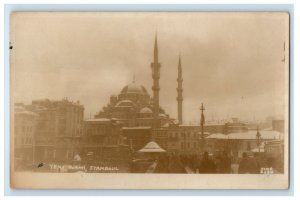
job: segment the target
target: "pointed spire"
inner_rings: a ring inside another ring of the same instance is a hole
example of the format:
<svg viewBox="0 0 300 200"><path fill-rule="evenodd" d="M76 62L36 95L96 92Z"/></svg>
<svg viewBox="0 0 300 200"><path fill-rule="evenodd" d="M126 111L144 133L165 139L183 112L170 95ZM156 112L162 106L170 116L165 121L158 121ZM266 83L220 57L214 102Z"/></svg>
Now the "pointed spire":
<svg viewBox="0 0 300 200"><path fill-rule="evenodd" d="M182 117L182 107L183 97L182 93L183 91L182 84L183 80L182 77L181 60L181 55L179 54L178 68L178 72L177 83L178 83L177 90L177 101L178 117L179 122L181 125L183 120Z"/></svg>
<svg viewBox="0 0 300 200"><path fill-rule="evenodd" d="M181 54L179 54L179 66L181 69Z"/></svg>
<svg viewBox="0 0 300 200"><path fill-rule="evenodd" d="M181 79L182 70L181 65L181 54L179 54L178 68L178 73L179 77L177 77Z"/></svg>
<svg viewBox="0 0 300 200"><path fill-rule="evenodd" d="M154 53L154 62L158 62L158 50L157 37L157 33L155 33L155 38Z"/></svg>
<svg viewBox="0 0 300 200"><path fill-rule="evenodd" d="M152 88L153 92L154 108L154 113L153 111L154 117L154 123L153 127L157 128L158 126L159 128L159 121L158 117L159 113L159 94L160 86L159 88L160 71L161 65L158 60L158 49L157 34L155 34L154 54L154 59L152 63L151 64L152 74L153 84Z"/></svg>

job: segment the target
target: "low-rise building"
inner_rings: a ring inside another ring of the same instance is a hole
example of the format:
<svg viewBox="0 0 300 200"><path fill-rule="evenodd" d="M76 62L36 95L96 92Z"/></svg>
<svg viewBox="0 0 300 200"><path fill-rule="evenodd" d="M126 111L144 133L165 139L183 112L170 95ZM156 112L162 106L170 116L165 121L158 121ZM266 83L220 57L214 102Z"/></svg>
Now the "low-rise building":
<svg viewBox="0 0 300 200"><path fill-rule="evenodd" d="M272 120L272 129L279 132L284 133L284 127L285 129L284 124L284 120Z"/></svg>
<svg viewBox="0 0 300 200"><path fill-rule="evenodd" d="M222 151L226 151L230 152L232 156L237 157L242 157L243 152L252 152L253 149L258 148L258 147L261 143L276 140L283 140L283 134L279 132L275 131L272 131L260 130L260 137L258 141L257 135L257 131L251 130L250 131L237 133L224 134L220 133L212 134L205 138L206 142L207 151L211 152L212 153L217 153Z"/></svg>
<svg viewBox="0 0 300 200"><path fill-rule="evenodd" d="M168 146L167 150L169 153L173 153L185 155L197 154L201 153L201 135L200 126L184 125L170 125L168 129ZM210 133L206 132L204 132L205 136L206 136Z"/></svg>

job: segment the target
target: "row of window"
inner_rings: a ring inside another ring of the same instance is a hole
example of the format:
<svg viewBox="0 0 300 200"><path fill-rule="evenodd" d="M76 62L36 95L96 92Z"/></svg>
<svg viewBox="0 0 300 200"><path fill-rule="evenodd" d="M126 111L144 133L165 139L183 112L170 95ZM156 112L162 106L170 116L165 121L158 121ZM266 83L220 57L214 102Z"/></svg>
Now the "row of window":
<svg viewBox="0 0 300 200"><path fill-rule="evenodd" d="M87 129L87 133L90 134L107 134L111 132L111 128L105 127L99 127L97 128L91 128Z"/></svg>
<svg viewBox="0 0 300 200"><path fill-rule="evenodd" d="M193 148L197 148L198 146L197 142L188 142L184 143L186 142L181 142L181 149L188 148L186 149Z"/></svg>
<svg viewBox="0 0 300 200"><path fill-rule="evenodd" d="M32 138L28 137L22 137L20 141L21 141L21 145L31 145L32 143Z"/></svg>
<svg viewBox="0 0 300 200"><path fill-rule="evenodd" d="M276 152L280 151L280 148L278 147L267 147L266 150L266 152L270 153L271 152Z"/></svg>
<svg viewBox="0 0 300 200"><path fill-rule="evenodd" d="M68 160L73 160L75 155L75 152L71 150L61 151L60 150L57 154L56 150L51 150L45 149L44 152L44 159L56 159L57 157L61 159L64 158Z"/></svg>
<svg viewBox="0 0 300 200"><path fill-rule="evenodd" d="M182 132L178 133L180 132L171 132L170 134L169 132L169 137L173 137L178 138L179 136L183 138L185 137L188 138L194 138L196 139L200 137L201 136L197 133L193 132L184 132L186 133Z"/></svg>
<svg viewBox="0 0 300 200"><path fill-rule="evenodd" d="M119 138L117 137L103 137L105 138L97 139L93 138L89 138L89 143L98 144L114 145L118 144L119 142Z"/></svg>
<svg viewBox="0 0 300 200"><path fill-rule="evenodd" d="M15 133L19 133L20 132L24 133L29 132L29 133L32 132L32 126L15 126Z"/></svg>
<svg viewBox="0 0 300 200"><path fill-rule="evenodd" d="M152 125L152 121L138 121L137 123L136 121L136 126L151 126Z"/></svg>
<svg viewBox="0 0 300 200"><path fill-rule="evenodd" d="M35 120L35 118L29 117L31 118L27 117L19 117L21 118L16 117L15 119L15 123L18 124L22 124L33 123Z"/></svg>

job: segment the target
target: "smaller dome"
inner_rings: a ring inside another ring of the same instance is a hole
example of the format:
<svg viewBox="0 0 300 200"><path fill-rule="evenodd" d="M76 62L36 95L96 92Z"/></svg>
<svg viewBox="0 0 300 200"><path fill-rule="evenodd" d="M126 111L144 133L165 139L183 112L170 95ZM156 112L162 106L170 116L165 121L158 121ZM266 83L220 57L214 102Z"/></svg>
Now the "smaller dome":
<svg viewBox="0 0 300 200"><path fill-rule="evenodd" d="M179 124L179 120L175 119L173 121L174 124Z"/></svg>
<svg viewBox="0 0 300 200"><path fill-rule="evenodd" d="M145 107L141 109L140 112L142 114L152 114L152 110L150 109L151 108Z"/></svg>
<svg viewBox="0 0 300 200"><path fill-rule="evenodd" d="M131 107L135 104L130 100L122 100L118 102L115 107Z"/></svg>
<svg viewBox="0 0 300 200"><path fill-rule="evenodd" d="M161 113L160 112L159 117L165 118L167 116L165 114Z"/></svg>

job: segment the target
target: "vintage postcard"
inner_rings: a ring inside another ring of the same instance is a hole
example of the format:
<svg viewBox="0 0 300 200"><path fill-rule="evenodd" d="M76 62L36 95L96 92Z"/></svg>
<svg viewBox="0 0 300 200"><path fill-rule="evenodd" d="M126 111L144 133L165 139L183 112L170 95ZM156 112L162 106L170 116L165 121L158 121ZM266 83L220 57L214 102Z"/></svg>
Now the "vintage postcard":
<svg viewBox="0 0 300 200"><path fill-rule="evenodd" d="M68 189L287 189L289 185L289 14L282 12L13 12L10 16L10 151L10 183L12 188L43 189L47 188Z"/></svg>

